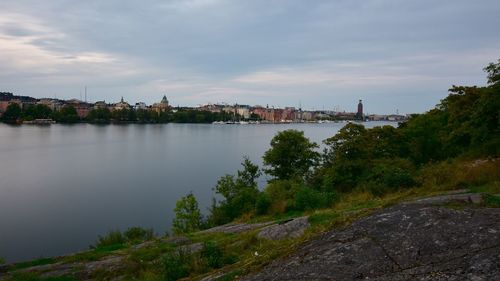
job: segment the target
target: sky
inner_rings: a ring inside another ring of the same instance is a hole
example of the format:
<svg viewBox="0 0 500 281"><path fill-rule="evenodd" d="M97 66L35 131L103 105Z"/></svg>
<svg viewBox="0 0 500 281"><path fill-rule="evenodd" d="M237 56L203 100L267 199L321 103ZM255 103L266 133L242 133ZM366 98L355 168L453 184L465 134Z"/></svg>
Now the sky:
<svg viewBox="0 0 500 281"><path fill-rule="evenodd" d="M158 102L165 94L172 105L191 106L220 102L281 107L291 106L314 109L355 111L360 98L367 113L414 113L427 111L445 97L451 85L486 85L486 77L481 68L500 58L500 0L262 0L143 0L85 0L1 0L0 5L0 90L34 97L83 98L86 85L88 101L116 102L122 97L131 104L140 101L148 103Z"/></svg>

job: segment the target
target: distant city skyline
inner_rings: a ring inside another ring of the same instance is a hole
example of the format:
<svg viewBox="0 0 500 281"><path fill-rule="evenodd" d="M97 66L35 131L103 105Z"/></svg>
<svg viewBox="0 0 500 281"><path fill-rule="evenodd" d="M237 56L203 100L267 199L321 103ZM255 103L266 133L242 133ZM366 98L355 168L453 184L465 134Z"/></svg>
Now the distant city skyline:
<svg viewBox="0 0 500 281"><path fill-rule="evenodd" d="M194 106L220 102L281 107L290 106L312 109L356 111L358 100L363 100L364 112L382 114L423 112L430 109L448 94L447 90L453 85L485 85L486 81L482 68L500 57L500 37L497 29L500 24L500 2L493 0L398 1L394 0L360 1L301 1L295 0L281 1L179 0L165 1L155 0L144 2L115 0L97 1L57 0L53 1L5 0L0 3L0 90L39 98L82 99L87 85L87 99L91 101L105 100L113 103L122 97L131 103L142 102L149 104L157 102L166 94L172 105Z"/></svg>

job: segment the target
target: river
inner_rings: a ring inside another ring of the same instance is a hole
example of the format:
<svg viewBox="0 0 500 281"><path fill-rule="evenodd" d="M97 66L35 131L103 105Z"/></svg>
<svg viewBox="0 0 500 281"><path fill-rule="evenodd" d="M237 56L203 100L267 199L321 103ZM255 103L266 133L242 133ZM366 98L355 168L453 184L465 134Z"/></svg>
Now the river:
<svg viewBox="0 0 500 281"><path fill-rule="evenodd" d="M269 147L270 140L279 131L287 129L303 130L307 137L318 143L336 133L346 123L324 123L319 124L231 125L190 124L140 125L92 125L88 124L37 126L11 126L0 123L0 256L11 262L41 257L54 256L86 249L97 237L113 229L123 230L132 226L153 227L157 234L164 234L170 227L176 200L191 191L198 198L202 211L206 211L213 196L212 188L221 175L236 172L244 155L260 165L262 155ZM364 125L370 127L396 123L369 122ZM259 184L264 185L267 177L262 177Z"/></svg>

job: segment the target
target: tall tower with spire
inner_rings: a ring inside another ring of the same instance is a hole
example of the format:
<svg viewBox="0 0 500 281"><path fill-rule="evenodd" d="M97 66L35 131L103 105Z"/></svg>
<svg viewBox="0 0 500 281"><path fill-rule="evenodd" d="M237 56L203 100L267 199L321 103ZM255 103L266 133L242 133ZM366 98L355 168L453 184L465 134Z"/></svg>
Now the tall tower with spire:
<svg viewBox="0 0 500 281"><path fill-rule="evenodd" d="M363 107L362 100L360 99L358 104L357 113L356 115L357 119L362 120L364 115L363 114Z"/></svg>

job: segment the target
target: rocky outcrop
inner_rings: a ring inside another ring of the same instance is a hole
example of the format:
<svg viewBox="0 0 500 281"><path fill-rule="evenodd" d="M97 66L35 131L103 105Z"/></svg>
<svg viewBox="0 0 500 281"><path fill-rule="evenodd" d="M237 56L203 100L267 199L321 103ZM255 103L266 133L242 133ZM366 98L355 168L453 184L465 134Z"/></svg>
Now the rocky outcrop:
<svg viewBox="0 0 500 281"><path fill-rule="evenodd" d="M110 255L96 261L78 262L66 263L60 262L52 264L36 266L16 271L17 272L29 272L38 273L42 277L74 276L79 280L91 280L94 273L99 271L116 272L125 269L126 265L124 256L118 255ZM2 276L0 273L0 280L7 277L9 275Z"/></svg>
<svg viewBox="0 0 500 281"><path fill-rule="evenodd" d="M476 193L463 193L461 194L451 194L445 195L426 198L408 202L402 204L421 204L425 205L434 204L434 205L438 204L461 203L469 203L478 204L482 202L482 194Z"/></svg>
<svg viewBox="0 0 500 281"><path fill-rule="evenodd" d="M240 233L256 229L261 228L274 223L275 222L265 222L263 223L256 223L252 224L240 223L231 223L215 227L198 232L200 233Z"/></svg>
<svg viewBox="0 0 500 281"><path fill-rule="evenodd" d="M198 233L232 233L234 234L241 233L257 229L261 229L257 236L259 238L271 240L277 240L287 238L296 238L302 235L309 226L308 217L302 217L290 219L284 221L278 222L271 221L269 222L249 224L243 223L231 223L201 231Z"/></svg>
<svg viewBox="0 0 500 281"><path fill-rule="evenodd" d="M288 238L295 238L299 237L304 234L305 231L310 225L308 221L308 216L305 217L301 217L284 221L280 223L271 225L264 228L257 234L257 238L272 240L276 240Z"/></svg>
<svg viewBox="0 0 500 281"><path fill-rule="evenodd" d="M500 209L486 208L479 208L470 204L452 208L439 206L450 202L477 203L480 198L466 194L458 194L431 198L398 205L378 212L357 221L343 230L333 230L306 244L291 256L274 262L259 273L244 278L241 280L318 280L474 280L500 280Z"/></svg>

